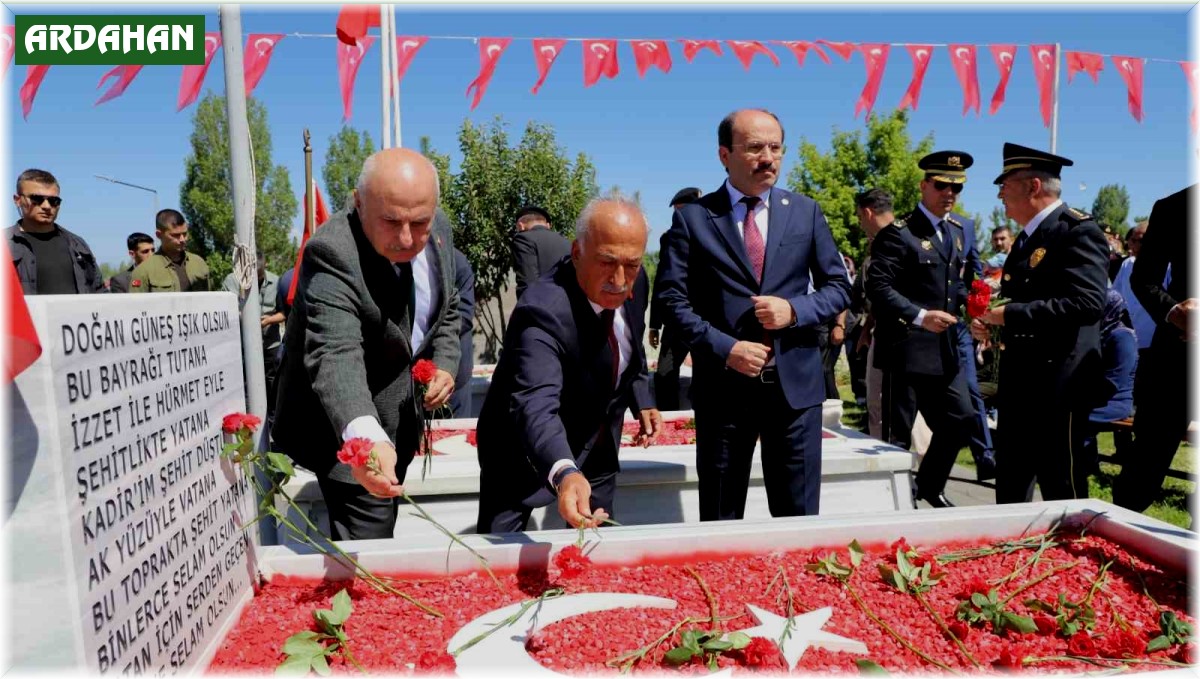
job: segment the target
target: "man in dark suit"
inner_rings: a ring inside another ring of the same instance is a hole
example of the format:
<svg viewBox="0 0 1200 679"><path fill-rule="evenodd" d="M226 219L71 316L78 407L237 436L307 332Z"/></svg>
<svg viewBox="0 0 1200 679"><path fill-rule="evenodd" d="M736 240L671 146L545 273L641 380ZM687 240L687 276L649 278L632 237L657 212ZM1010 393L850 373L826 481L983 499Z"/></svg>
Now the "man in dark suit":
<svg viewBox="0 0 1200 679"><path fill-rule="evenodd" d="M428 160L410 149L383 149L366 160L354 194L354 207L325 223L307 242L286 337L286 363L282 369L273 436L281 451L316 474L330 517L332 539L392 538L405 472L418 447L420 407L434 411L450 398L459 359L458 297L449 277L453 274L451 226L437 210L439 194L436 170ZM337 462L336 454L345 440L361 437L372 439L381 473ZM416 400L411 371L415 355L413 345L429 347L437 370L421 404ZM413 262L430 246L426 259L435 262L440 275L416 280ZM419 285L438 289L423 306L419 304Z"/></svg>
<svg viewBox="0 0 1200 679"><path fill-rule="evenodd" d="M570 526L596 526L611 514L624 412L630 409L640 420L639 444L648 445L661 426L661 418L651 399L645 359L640 340L644 331L644 302L631 293L641 265L648 233L645 220L636 204L620 198L594 199L579 216L570 259L562 261L547 277L532 284L515 307L506 332L503 352L484 402L478 425L478 450L481 469L478 532L485 533L524 531L533 508L557 502L558 511Z"/></svg>
<svg viewBox="0 0 1200 679"><path fill-rule="evenodd" d="M473 270L465 254L455 247L454 251L454 285L458 293L459 301L460 330L459 334L461 353L458 370L455 379L454 391L449 403L454 418L472 418L473 397L470 385L473 369L473 333L475 313L474 276Z"/></svg>
<svg viewBox="0 0 1200 679"><path fill-rule="evenodd" d="M1061 199L1061 167L1074 164L1066 158L1006 142L1002 172L995 180L1008 217L1022 227L1004 265L1000 296L1009 301L971 322L971 332L978 340L988 339L987 325L1002 326L1002 354L998 387L999 407L996 490L998 503L1031 501L1035 480L1045 500L1087 498L1089 461L1085 459L1081 445L1086 421L1104 379L1100 353L1100 323L1106 298L1108 245L1103 233L1090 216L1067 206Z"/></svg>
<svg viewBox="0 0 1200 679"><path fill-rule="evenodd" d="M1192 374L1190 352L1200 327L1200 301L1189 288L1190 263L1192 242L1190 212L1196 189L1195 185L1156 202L1130 277L1130 285L1138 301L1157 325L1150 346L1139 359L1135 380L1134 455L1123 467L1114 485L1113 502L1135 511L1144 511L1158 497L1166 474L1194 415L1193 405L1188 388L1188 377Z"/></svg>
<svg viewBox="0 0 1200 679"><path fill-rule="evenodd" d="M811 515L818 513L821 475L821 407L826 394L815 326L829 321L848 306L850 286L843 262L819 206L808 197L775 187L783 154L783 129L776 116L764 110L741 110L730 114L718 125L718 156L729 177L722 187L675 211L671 228L663 238L659 276L667 328L691 348L694 380L704 387L693 392L697 429L697 463L701 520L735 519L743 516L755 443L761 437L762 464L769 508L773 516Z"/></svg>
<svg viewBox="0 0 1200 679"><path fill-rule="evenodd" d="M943 493L958 452L969 441L973 418L966 372L960 368L959 311L967 295L962 276L967 254L963 224L949 212L966 181L966 170L973 162L971 155L958 151L938 151L921 158L919 166L926 174L920 185L921 201L915 209L875 236L871 247L872 273L864 285L876 318L876 366L883 371L882 413L884 439L906 449L911 445L911 430L919 409L934 435L917 471L915 499L924 499L935 508L953 506Z"/></svg>
<svg viewBox="0 0 1200 679"><path fill-rule="evenodd" d="M678 410L681 404L680 383L680 369L688 352L687 346L669 331L664 331L664 314L657 280L656 280L650 308L649 331L649 342L651 347L659 350L654 379L654 392L657 405L664 411ZM682 205L693 202L701 196L701 189L693 187L687 187L677 192L669 203L672 208L677 209ZM656 270L656 279L661 269Z"/></svg>
<svg viewBox="0 0 1200 679"><path fill-rule="evenodd" d="M530 284L545 274L571 252L571 243L565 236L552 230L549 215L543 208L536 206L526 206L517 214L517 231L513 239L514 270L516 275L517 297L519 298Z"/></svg>

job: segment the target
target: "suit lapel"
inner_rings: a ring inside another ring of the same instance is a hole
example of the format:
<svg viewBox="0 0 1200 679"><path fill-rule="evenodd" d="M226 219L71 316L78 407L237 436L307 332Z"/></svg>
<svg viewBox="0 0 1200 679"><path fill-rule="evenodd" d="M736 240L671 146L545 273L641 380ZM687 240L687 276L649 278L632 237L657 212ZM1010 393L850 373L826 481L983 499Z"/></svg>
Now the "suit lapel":
<svg viewBox="0 0 1200 679"><path fill-rule="evenodd" d="M772 266L776 261L780 245L790 228L792 213L789 199L782 190L772 189L769 196L769 218L767 240L765 247L765 257L762 282L760 291L765 291L769 289L768 285L773 270ZM773 269L781 269L778 265Z"/></svg>
<svg viewBox="0 0 1200 679"><path fill-rule="evenodd" d="M739 263L747 279L753 282L754 278L743 240L737 229L733 219L732 208L727 188L723 185L712 194L713 202L708 208L710 217L719 236L723 239L732 258Z"/></svg>

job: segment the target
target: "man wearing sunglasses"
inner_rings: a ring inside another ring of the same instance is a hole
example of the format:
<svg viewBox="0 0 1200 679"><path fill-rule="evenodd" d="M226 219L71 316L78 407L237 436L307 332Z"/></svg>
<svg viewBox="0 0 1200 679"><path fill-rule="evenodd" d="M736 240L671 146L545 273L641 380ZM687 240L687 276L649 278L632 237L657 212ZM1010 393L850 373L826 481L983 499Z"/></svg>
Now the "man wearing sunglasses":
<svg viewBox="0 0 1200 679"><path fill-rule="evenodd" d="M53 175L43 170L29 168L18 177L13 201L21 215L17 223L7 229L6 237L15 268L25 294L72 294L104 292L103 279L91 250L82 238L57 224L56 220L62 200L58 183Z"/></svg>

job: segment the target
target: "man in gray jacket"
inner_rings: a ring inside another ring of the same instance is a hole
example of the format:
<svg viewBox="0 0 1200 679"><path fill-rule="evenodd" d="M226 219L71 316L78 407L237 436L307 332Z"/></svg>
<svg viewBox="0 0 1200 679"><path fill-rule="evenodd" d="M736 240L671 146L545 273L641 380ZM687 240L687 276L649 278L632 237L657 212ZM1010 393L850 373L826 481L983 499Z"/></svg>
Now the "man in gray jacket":
<svg viewBox="0 0 1200 679"><path fill-rule="evenodd" d="M273 436L280 450L316 474L330 515L331 534L334 540L388 538L393 534L404 475L418 447L420 410L441 407L451 396L460 353L457 293L453 285L451 225L437 210L439 191L436 171L426 158L411 150L396 148L377 152L364 163L351 210L334 216L308 240L300 267L297 293L288 324ZM335 456L345 440L361 437L372 439L381 473L340 464ZM411 372L415 356L428 347L438 369L421 403L417 401Z"/></svg>

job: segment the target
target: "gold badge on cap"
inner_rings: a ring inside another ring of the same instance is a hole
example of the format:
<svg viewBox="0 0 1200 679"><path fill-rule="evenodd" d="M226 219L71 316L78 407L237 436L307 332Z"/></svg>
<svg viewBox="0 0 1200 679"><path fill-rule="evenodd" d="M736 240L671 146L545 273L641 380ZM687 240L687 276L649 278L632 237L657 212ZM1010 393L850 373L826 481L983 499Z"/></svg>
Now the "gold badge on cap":
<svg viewBox="0 0 1200 679"><path fill-rule="evenodd" d="M1031 268L1038 266L1043 259L1046 253L1045 248L1037 248L1032 254L1029 261Z"/></svg>
<svg viewBox="0 0 1200 679"><path fill-rule="evenodd" d="M924 250L929 251L933 250L933 246L930 240L921 240L921 246Z"/></svg>
<svg viewBox="0 0 1200 679"><path fill-rule="evenodd" d="M959 156L949 156L947 160L947 164L952 167L961 167L961 160Z"/></svg>

